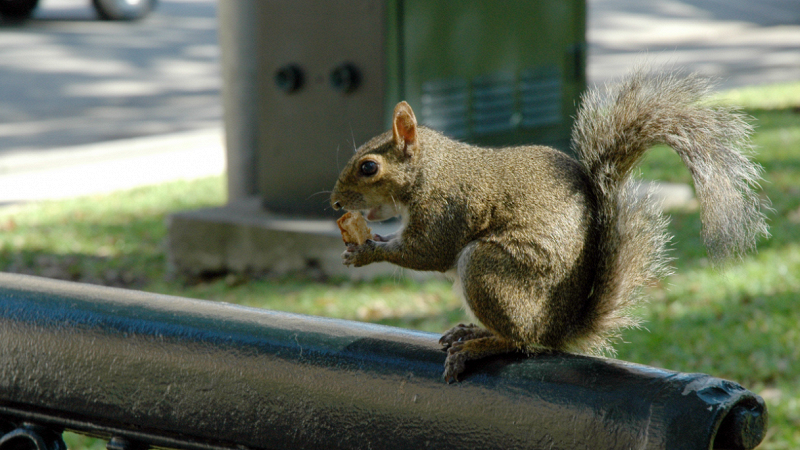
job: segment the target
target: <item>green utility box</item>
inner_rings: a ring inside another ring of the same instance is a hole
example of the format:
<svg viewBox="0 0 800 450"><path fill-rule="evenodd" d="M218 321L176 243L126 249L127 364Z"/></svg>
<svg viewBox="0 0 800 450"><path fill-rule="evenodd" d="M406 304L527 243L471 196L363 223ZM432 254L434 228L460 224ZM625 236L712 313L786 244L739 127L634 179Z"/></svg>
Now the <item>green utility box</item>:
<svg viewBox="0 0 800 450"><path fill-rule="evenodd" d="M233 100L249 104L238 105L226 98L226 132L240 131L242 121L253 123L250 135L228 144L228 152L243 152L251 156L235 159L247 163L242 167L229 167L253 178L245 195L259 195L266 210L284 213L324 214L326 195L313 195L331 189L339 170L355 148L373 136L389 129L394 105L401 100L409 101L420 123L460 140L493 146L538 143L566 147L577 98L585 86L585 0L386 0L260 0L233 19L236 26L251 20L252 35L233 43L224 19L242 6L220 3L226 96L243 82L241 76L252 76L251 93L241 93ZM250 50L235 62L225 56L238 47ZM254 65L250 75L231 65ZM242 177L242 173L229 173L230 178ZM241 180L232 181L241 188Z"/></svg>
<svg viewBox="0 0 800 450"><path fill-rule="evenodd" d="M565 144L568 140L577 97L585 87L585 4L584 0L504 1L439 1L407 0L394 5L402 12L389 22L398 28L389 36L397 36L397 42L388 41L387 52L397 60L390 63L391 70L386 112L387 121L396 96L408 101L417 113L420 122L458 139L486 145L509 145L527 143Z"/></svg>

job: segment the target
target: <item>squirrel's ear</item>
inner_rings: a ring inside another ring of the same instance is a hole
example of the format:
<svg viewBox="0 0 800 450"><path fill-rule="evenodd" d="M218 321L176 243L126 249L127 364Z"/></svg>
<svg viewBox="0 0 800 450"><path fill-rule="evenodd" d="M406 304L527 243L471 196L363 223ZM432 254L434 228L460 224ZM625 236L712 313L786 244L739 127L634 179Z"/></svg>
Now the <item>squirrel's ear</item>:
<svg viewBox="0 0 800 450"><path fill-rule="evenodd" d="M393 134L394 142L408 154L415 147L417 142L417 122L414 114L409 104L404 101L402 101L395 106L393 117Z"/></svg>

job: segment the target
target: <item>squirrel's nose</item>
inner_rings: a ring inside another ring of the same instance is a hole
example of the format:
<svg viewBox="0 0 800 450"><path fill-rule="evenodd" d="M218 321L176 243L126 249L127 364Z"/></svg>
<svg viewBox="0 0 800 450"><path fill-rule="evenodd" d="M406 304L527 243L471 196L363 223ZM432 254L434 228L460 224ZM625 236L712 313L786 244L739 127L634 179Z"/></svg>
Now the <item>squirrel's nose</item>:
<svg viewBox="0 0 800 450"><path fill-rule="evenodd" d="M334 210L338 210L342 207L339 201L334 201L333 200L332 205L334 209Z"/></svg>

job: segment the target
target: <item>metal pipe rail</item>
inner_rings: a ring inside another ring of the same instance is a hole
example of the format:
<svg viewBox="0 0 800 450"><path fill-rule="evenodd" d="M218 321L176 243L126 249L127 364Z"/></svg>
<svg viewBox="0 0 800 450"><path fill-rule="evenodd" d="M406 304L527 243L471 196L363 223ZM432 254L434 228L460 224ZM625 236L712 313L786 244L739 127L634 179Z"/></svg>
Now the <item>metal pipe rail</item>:
<svg viewBox="0 0 800 450"><path fill-rule="evenodd" d="M767 421L763 400L737 384L701 374L685 374L613 360L563 354L533 356L509 355L471 364L459 384L445 385L441 377L444 354L437 345L437 335L383 326L254 309L218 303L0 273L0 449L64 450L60 435L64 429L106 438L112 450L145 449L150 446L195 450L228 449L405 449L429 448L678 449L753 448L762 440Z"/></svg>

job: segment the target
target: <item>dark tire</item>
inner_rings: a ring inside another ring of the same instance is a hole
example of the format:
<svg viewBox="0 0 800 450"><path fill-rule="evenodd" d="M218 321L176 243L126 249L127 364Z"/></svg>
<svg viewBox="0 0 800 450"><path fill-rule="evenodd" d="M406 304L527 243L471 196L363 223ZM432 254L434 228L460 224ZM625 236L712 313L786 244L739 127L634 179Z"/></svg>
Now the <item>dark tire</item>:
<svg viewBox="0 0 800 450"><path fill-rule="evenodd" d="M157 0L92 0L93 5L100 18L104 20L121 20L128 21L141 19L151 12L156 6Z"/></svg>
<svg viewBox="0 0 800 450"><path fill-rule="evenodd" d="M27 19L32 13L38 4L38 0L0 0L0 15L5 19L16 21Z"/></svg>

